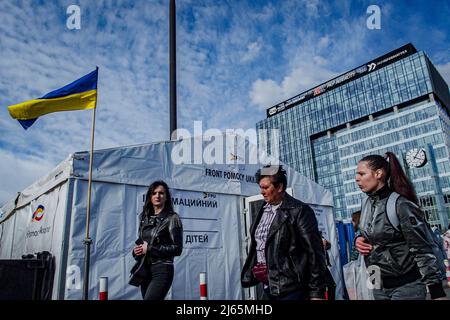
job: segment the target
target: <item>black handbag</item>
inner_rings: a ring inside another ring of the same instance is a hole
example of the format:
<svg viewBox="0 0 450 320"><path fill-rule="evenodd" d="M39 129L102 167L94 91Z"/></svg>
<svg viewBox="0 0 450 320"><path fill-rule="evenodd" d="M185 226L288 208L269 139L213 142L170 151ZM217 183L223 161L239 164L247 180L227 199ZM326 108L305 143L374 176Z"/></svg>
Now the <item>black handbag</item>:
<svg viewBox="0 0 450 320"><path fill-rule="evenodd" d="M129 280L129 284L134 286L139 287L143 281L144 280L149 277L148 270L148 269L145 262L146 262L146 255L141 255L138 259L137 261L130 271ZM140 245L144 243L143 242L142 238L138 238L135 242L136 245Z"/></svg>
<svg viewBox="0 0 450 320"><path fill-rule="evenodd" d="M146 265L146 258L145 260L146 255L143 255L135 264L130 271L129 282L128 281L129 284L134 286L139 287L144 280L148 278L149 274L148 273L148 269Z"/></svg>

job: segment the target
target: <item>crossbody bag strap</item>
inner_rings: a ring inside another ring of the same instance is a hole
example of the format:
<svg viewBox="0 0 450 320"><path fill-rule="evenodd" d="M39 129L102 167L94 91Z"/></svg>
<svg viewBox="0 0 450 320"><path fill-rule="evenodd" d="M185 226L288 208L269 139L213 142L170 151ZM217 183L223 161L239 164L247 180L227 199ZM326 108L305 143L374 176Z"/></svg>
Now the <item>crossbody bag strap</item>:
<svg viewBox="0 0 450 320"><path fill-rule="evenodd" d="M369 197L366 196L362 201L361 204L361 209L360 207L361 213L360 220L360 224L359 228L361 229L365 229L367 226L368 222L367 220L373 218L371 217L372 213L370 209L370 213L368 218L367 212L368 214L367 210L364 210L366 207L369 201Z"/></svg>
<svg viewBox="0 0 450 320"><path fill-rule="evenodd" d="M391 224L396 231L400 231L399 227L400 225L399 219L398 219L396 207L397 201L400 196L397 192L392 192L388 199L386 203L386 211L388 219Z"/></svg>

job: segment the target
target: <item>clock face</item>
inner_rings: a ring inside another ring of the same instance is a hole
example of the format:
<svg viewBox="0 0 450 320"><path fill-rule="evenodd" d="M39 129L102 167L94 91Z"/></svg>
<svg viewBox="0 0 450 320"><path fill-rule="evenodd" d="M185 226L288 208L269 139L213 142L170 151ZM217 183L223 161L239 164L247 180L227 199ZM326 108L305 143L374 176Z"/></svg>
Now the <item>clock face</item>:
<svg viewBox="0 0 450 320"><path fill-rule="evenodd" d="M409 166L417 168L421 167L425 165L427 161L426 154L425 150L421 148L416 148L409 150L406 155L406 161Z"/></svg>

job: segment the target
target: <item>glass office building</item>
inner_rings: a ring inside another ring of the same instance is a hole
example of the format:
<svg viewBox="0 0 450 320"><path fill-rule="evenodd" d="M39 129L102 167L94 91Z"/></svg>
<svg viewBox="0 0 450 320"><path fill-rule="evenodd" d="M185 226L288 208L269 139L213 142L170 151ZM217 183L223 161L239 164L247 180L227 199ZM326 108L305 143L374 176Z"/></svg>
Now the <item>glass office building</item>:
<svg viewBox="0 0 450 320"><path fill-rule="evenodd" d="M337 219L348 219L353 211L359 210L362 194L355 182L356 165L359 159L369 154L383 154L387 151L394 152L401 162L408 150L415 148L424 148L437 165L434 171L431 161L421 168L410 168L403 164L413 182L422 206L432 224L439 224L438 209L450 211L450 166L449 162L450 134L450 96L448 86L424 52L418 52L412 44L408 44L361 66L267 109L267 118L257 123L257 131L268 132L272 129L279 129L279 137L268 137L266 149L270 152L275 146L279 147L280 160L333 192L334 196L335 214ZM436 194L442 194L444 201L437 202Z"/></svg>

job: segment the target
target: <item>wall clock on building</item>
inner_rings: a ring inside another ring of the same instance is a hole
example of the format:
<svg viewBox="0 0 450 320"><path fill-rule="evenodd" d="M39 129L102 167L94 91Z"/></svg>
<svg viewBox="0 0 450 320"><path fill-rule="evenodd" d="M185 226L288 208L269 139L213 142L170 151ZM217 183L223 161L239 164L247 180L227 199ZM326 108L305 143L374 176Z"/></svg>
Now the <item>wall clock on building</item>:
<svg viewBox="0 0 450 320"><path fill-rule="evenodd" d="M406 153L406 161L409 167L413 167L418 168L423 167L427 162L426 151L422 148L413 148Z"/></svg>

